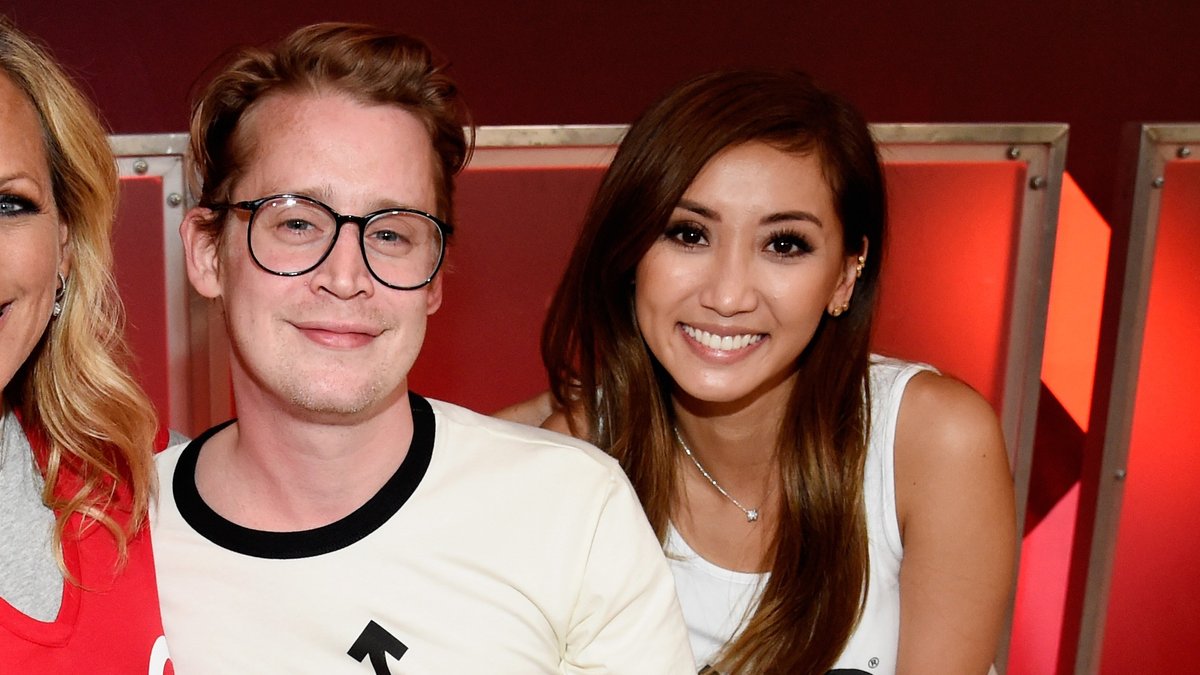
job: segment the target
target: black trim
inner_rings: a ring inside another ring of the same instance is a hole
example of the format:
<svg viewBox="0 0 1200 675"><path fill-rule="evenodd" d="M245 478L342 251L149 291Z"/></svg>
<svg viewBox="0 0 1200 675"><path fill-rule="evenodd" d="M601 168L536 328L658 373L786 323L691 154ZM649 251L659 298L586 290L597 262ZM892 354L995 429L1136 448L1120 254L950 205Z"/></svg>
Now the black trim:
<svg viewBox="0 0 1200 675"><path fill-rule="evenodd" d="M342 549L366 537L387 522L409 499L425 475L431 460L436 426L431 405L422 397L410 391L409 398L413 420L413 436L407 455L401 465L378 492L362 506L342 519L315 529L287 532L260 531L244 527L225 519L210 508L199 495L195 481L195 470L201 447L214 435L237 420L230 420L207 430L187 445L181 453L173 476L172 483L176 505L185 521L202 536L222 548L253 557L271 559L294 559L318 556Z"/></svg>

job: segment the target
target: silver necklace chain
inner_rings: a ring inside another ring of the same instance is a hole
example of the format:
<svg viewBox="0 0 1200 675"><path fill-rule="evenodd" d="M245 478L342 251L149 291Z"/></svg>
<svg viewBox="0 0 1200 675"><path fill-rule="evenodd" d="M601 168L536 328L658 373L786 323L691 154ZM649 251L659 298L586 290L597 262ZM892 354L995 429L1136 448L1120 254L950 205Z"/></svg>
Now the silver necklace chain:
<svg viewBox="0 0 1200 675"><path fill-rule="evenodd" d="M677 427L673 427L674 434L684 452L700 472L719 493L743 512L748 522L756 522L759 518L759 508L746 508L740 502L727 492L709 472L704 467L698 460L682 437Z"/></svg>

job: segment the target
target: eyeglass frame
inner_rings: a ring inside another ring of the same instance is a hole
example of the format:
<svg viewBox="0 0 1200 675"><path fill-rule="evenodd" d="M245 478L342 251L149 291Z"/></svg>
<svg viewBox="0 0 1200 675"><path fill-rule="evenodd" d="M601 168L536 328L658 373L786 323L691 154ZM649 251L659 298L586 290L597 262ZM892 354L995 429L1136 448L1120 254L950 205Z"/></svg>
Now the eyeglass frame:
<svg viewBox="0 0 1200 675"><path fill-rule="evenodd" d="M247 224L247 248L253 261L263 272L284 277L296 277L312 272L325 262L335 247L344 223L354 223L359 225L358 242L364 265L373 278L387 288L404 291L418 290L432 283L444 261L447 237L453 232L453 226L430 213L417 209L402 207L392 207L377 210L361 216L341 214L320 200L306 195L291 193L278 193L247 201L203 203L199 206L213 210L241 210L249 213ZM258 259L252 243L252 224L260 208L265 204L275 199L297 199L310 202L320 207L333 217L335 225L334 234L326 250L314 264L303 270L294 272L280 272L269 268ZM439 238L439 250L437 260L430 275L415 286L403 286L390 283L381 278L370 264L365 245L365 236L368 224L377 218L397 214L412 214L429 219L437 227Z"/></svg>

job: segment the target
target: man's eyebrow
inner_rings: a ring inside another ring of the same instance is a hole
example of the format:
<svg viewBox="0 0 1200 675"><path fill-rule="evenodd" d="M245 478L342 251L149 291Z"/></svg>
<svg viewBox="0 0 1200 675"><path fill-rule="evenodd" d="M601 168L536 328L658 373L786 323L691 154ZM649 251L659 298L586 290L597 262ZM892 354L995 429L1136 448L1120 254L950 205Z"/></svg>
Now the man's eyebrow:
<svg viewBox="0 0 1200 675"><path fill-rule="evenodd" d="M278 190L275 192L306 196L328 204L334 200L336 192L330 184L318 185L292 190ZM372 200L368 206L361 215L387 209L400 208L414 209L418 207L403 200L380 197Z"/></svg>

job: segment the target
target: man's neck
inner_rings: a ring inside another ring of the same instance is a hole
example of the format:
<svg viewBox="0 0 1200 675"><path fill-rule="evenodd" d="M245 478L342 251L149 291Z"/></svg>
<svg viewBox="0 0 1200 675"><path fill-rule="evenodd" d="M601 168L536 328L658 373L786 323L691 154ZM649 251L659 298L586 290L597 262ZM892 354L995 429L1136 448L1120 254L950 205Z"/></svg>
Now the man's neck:
<svg viewBox="0 0 1200 675"><path fill-rule="evenodd" d="M400 391L374 410L353 417L321 415L295 409L252 394L238 397L238 422L213 436L202 448L196 468L196 486L203 500L222 517L247 528L269 531L297 531L311 529L332 523L352 513L378 492L404 461L413 436L413 418L406 391Z"/></svg>

